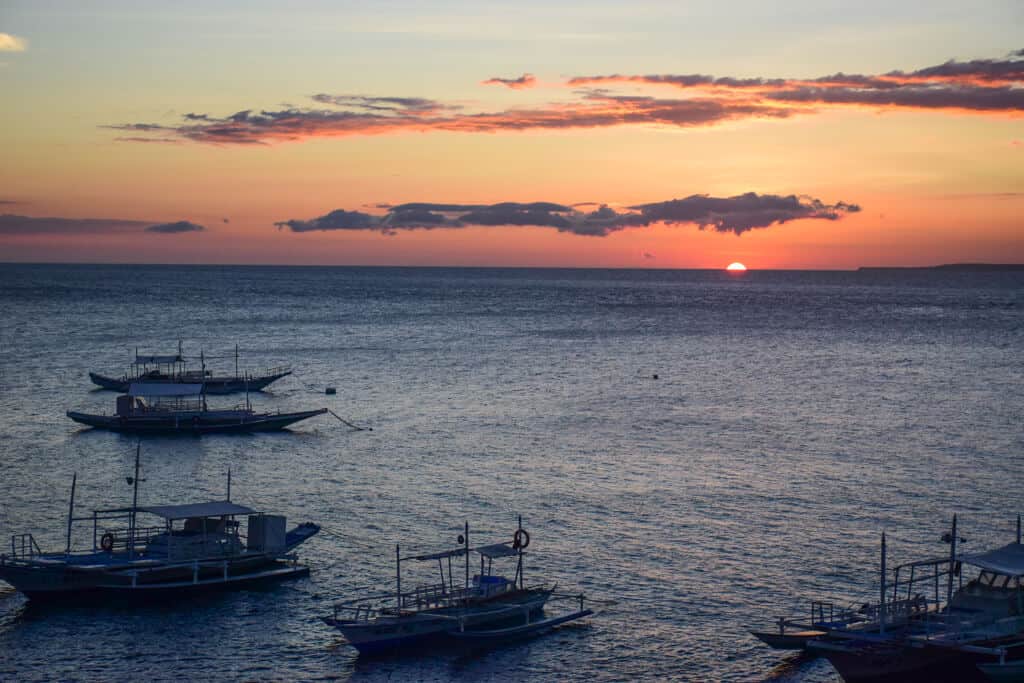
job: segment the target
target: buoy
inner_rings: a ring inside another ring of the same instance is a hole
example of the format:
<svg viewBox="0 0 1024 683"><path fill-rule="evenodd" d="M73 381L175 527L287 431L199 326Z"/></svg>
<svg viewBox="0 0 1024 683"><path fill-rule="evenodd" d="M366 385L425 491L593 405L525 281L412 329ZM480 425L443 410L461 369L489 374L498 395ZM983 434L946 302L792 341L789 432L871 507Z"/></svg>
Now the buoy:
<svg viewBox="0 0 1024 683"><path fill-rule="evenodd" d="M326 387L326 389L325 393L328 395L335 395L337 392L335 387Z"/></svg>
<svg viewBox="0 0 1024 683"><path fill-rule="evenodd" d="M655 380L657 380L659 379L659 375L657 374L653 374L652 378Z"/></svg>

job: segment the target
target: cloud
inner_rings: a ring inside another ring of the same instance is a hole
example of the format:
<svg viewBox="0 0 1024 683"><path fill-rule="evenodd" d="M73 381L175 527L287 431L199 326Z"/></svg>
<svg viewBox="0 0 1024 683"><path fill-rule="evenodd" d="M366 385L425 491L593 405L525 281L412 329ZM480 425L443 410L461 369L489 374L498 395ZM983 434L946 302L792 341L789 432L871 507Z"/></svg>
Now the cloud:
<svg viewBox="0 0 1024 683"><path fill-rule="evenodd" d="M316 102L329 102L335 109L319 109L245 110L220 118L207 115L186 114L185 121L177 127L134 123L103 126L112 129L140 133L152 133L162 140L177 139L216 145L253 145L306 140L312 138L358 136L435 131L477 133L512 131L601 128L632 124L647 124L680 127L704 126L731 120L751 118L786 118L797 110L778 103L765 104L697 98L671 99L616 95L594 90L581 93L576 103L554 104L545 107L471 113L421 98L367 98L360 96L314 95Z"/></svg>
<svg viewBox="0 0 1024 683"><path fill-rule="evenodd" d="M197 224L186 221L178 221L178 222L150 225L145 228L146 232L165 234L174 234L192 232L200 232L205 231L205 227Z"/></svg>
<svg viewBox="0 0 1024 683"><path fill-rule="evenodd" d="M511 79L495 77L482 81L481 84L486 85L503 85L513 89L524 89L536 86L536 78L531 74L525 73L516 79Z"/></svg>
<svg viewBox="0 0 1024 683"><path fill-rule="evenodd" d="M0 52L22 52L27 50L28 44L27 40L11 34L5 33L0 33Z"/></svg>
<svg viewBox="0 0 1024 683"><path fill-rule="evenodd" d="M654 224L695 225L699 228L740 235L750 230L801 219L837 220L846 214L861 211L859 206L844 202L829 204L810 197L750 193L730 197L715 197L701 195L616 209L603 204L591 211L553 202L505 202L487 205L431 203L410 203L392 206L382 215L339 209L312 220L288 220L275 223L277 227L299 232L343 230L379 232L394 236L400 231L462 228L469 226L519 226L550 227L562 232L582 236L603 237L624 229L644 227Z"/></svg>
<svg viewBox="0 0 1024 683"><path fill-rule="evenodd" d="M228 115L188 112L174 125L143 122L102 126L127 134L117 140L128 142L161 142L186 141L217 145L262 145L320 138L438 132L487 133L610 128L641 125L677 128L708 127L734 121L756 119L785 119L838 107L862 107L966 112L979 115L1024 115L1024 49L1001 59L954 60L909 72L895 71L874 75L837 73L808 79L714 77L702 74L610 75L576 76L565 83L575 88L569 100L524 108L477 110L424 97L336 94L318 93L310 96L311 106L285 106L275 109L244 109ZM614 91L622 85L668 86L683 92L677 97L652 96ZM493 78L483 81L516 88L534 84L532 74L513 79Z"/></svg>
<svg viewBox="0 0 1024 683"><path fill-rule="evenodd" d="M32 217L3 213L0 217L0 235L35 235L46 234L69 235L118 234L152 232L157 233L176 233L205 230L202 226L183 221L176 223L155 224L151 221L143 221L103 218Z"/></svg>
<svg viewBox="0 0 1024 683"><path fill-rule="evenodd" d="M566 81L569 86L582 86L626 84L665 85L686 90L695 90L721 98L740 98L762 104L769 102L837 106L867 106L883 108L941 109L985 113L1006 113L1019 115L1024 109L1024 50L1013 53L1004 59L977 59L963 62L951 60L942 64L907 72L897 70L877 75L848 74L838 73L811 79L745 78L716 77L700 74L611 75L577 76Z"/></svg>
<svg viewBox="0 0 1024 683"><path fill-rule="evenodd" d="M95 218L30 217L3 213L0 217L0 235L64 234L94 234L136 232L140 231L148 224L144 222L117 219Z"/></svg>

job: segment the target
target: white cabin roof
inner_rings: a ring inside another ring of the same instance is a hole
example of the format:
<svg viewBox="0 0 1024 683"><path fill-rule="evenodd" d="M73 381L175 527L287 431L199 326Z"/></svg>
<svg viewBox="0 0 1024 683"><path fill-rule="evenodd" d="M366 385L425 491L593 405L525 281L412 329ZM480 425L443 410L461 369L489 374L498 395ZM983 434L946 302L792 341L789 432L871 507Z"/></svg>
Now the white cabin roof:
<svg viewBox="0 0 1024 683"><path fill-rule="evenodd" d="M131 383L129 387L128 394L134 396L154 397L169 396L194 396L202 394L204 385L201 383L187 383L162 382L158 383Z"/></svg>
<svg viewBox="0 0 1024 683"><path fill-rule="evenodd" d="M254 513L253 509L226 501L210 501L212 502L174 505L154 506L140 506L138 510L156 515L169 520L174 520L198 517L217 517L229 515L246 515Z"/></svg>
<svg viewBox="0 0 1024 683"><path fill-rule="evenodd" d="M1024 545L1016 543L1011 543L1000 548L982 553L965 555L961 558L964 563L1002 575L1015 576L1024 576Z"/></svg>
<svg viewBox="0 0 1024 683"><path fill-rule="evenodd" d="M136 355L135 365L154 364L171 364L184 362L183 357L179 354L174 355Z"/></svg>

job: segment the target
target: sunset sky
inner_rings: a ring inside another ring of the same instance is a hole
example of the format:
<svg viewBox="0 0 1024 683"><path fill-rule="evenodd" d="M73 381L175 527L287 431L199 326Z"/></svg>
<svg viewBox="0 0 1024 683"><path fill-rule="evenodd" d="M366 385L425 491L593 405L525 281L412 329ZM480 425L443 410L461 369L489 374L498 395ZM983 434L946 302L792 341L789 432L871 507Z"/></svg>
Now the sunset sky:
<svg viewBox="0 0 1024 683"><path fill-rule="evenodd" d="M0 2L0 261L65 262L721 268L736 260L752 268L846 269L866 265L925 265L955 262L1024 262L1024 3L1019 0L980 2L702 2L244 2Z"/></svg>

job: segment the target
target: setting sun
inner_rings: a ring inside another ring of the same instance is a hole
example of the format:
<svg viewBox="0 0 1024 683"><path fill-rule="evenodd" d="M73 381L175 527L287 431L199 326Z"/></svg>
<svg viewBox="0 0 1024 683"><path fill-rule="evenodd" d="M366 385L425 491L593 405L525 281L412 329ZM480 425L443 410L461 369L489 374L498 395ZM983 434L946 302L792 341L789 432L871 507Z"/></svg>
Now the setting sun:
<svg viewBox="0 0 1024 683"><path fill-rule="evenodd" d="M746 271L747 269L745 265L739 262L734 262L730 264L725 268L729 271Z"/></svg>

